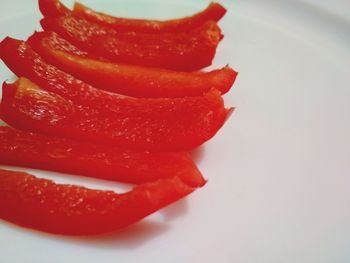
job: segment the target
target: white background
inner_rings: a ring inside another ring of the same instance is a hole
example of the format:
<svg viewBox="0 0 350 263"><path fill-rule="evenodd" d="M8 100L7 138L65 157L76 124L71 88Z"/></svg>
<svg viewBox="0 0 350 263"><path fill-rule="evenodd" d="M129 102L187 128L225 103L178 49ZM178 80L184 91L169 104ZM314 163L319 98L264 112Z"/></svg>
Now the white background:
<svg viewBox="0 0 350 263"><path fill-rule="evenodd" d="M106 236L91 238L66 238L42 234L0 222L0 263L25 262L160 262L280 263L284 262L297 263L346 263L350 261L350 125L349 121L350 113L350 35L349 2L344 0L334 1L297 1L285 0L245 1L222 1L229 11L227 15L220 23L226 36L219 48L213 67L220 67L228 63L239 72L239 77L231 93L225 96L226 105L238 107L225 126L214 139L193 153L205 177L209 179L208 184L187 199L166 209L143 222L121 232ZM81 1L116 15L162 18L177 17L193 13L205 7L208 1L115 1L109 0L94 1ZM39 15L35 1L2 1L0 12L0 37L11 36L25 39L38 25ZM63 177L54 173L31 171L36 174L62 182L80 183L91 187L119 189L120 185L75 177ZM1 81L10 78L10 72L0 64Z"/></svg>

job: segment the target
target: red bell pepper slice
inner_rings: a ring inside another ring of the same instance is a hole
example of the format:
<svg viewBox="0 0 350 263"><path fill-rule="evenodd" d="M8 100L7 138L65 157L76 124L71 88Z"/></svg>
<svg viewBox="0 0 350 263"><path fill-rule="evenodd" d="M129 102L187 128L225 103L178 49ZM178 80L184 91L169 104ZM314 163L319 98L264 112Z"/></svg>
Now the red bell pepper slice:
<svg viewBox="0 0 350 263"><path fill-rule="evenodd" d="M217 22L225 15L227 10L221 5L218 3L210 3L207 8L191 16L175 19L159 21L161 20L132 19L128 18L115 17L92 10L80 3L76 2L74 6L73 13L93 22L106 26L109 26L118 30L119 31L131 31L152 33L173 32L178 32L191 30L211 20ZM39 0L40 9L44 16L58 16L67 14L71 11L57 0Z"/></svg>
<svg viewBox="0 0 350 263"><path fill-rule="evenodd" d="M82 56L75 56L80 53L78 48L61 38L56 33L50 32L37 32L26 42L46 60L65 71L70 73L76 77L96 87L118 93L138 97L173 97L196 96L201 95L209 91L213 86L223 94L229 91L235 80L237 73L228 66L219 70L214 70L210 72L179 72L167 70L120 64L113 64L92 59L84 58L85 54Z"/></svg>
<svg viewBox="0 0 350 263"><path fill-rule="evenodd" d="M151 45L156 45L160 47L168 46L172 44L174 46L188 43L188 38L194 38L199 32L207 32L211 25L215 25L217 33L220 33L220 41L222 38L221 31L219 27L216 25L215 20L209 19L205 21L197 27L196 27L191 30L187 30L179 32L161 32L147 33L135 31L113 29L87 20L73 12L67 8L57 0L39 0L39 6L42 13L46 18L55 18L65 16L77 19L75 20L69 21L69 25L73 25L79 21L90 31L87 31L88 34L95 32L95 34L104 35L106 34L119 39L126 40L133 44L141 43L145 46L146 44Z"/></svg>
<svg viewBox="0 0 350 263"><path fill-rule="evenodd" d="M102 57L113 62L122 63L184 71L192 71L200 69L210 65L215 55L217 46L222 38L221 31L216 22L210 21L197 28L190 32L186 32L174 34L162 34L158 35L129 32L117 32L116 30L98 25L73 15L55 17L46 17L40 22L45 31L53 31L57 33L68 41L92 55Z"/></svg>
<svg viewBox="0 0 350 263"><path fill-rule="evenodd" d="M105 110L115 114L120 114L120 105L133 107L134 103L139 104L135 99L125 98L125 96L107 92L103 90L95 88L75 78L71 75L47 63L35 52L25 42L7 37L0 44L0 57L6 64L16 75L25 77L37 84L42 88L47 91L56 93L72 101L77 104L86 105L93 105L101 110ZM158 99L143 99L139 101L144 107L148 108L147 104L161 104L160 101L167 107L166 105L176 103L176 101L181 101L185 104L188 103L189 105L197 101L199 106L202 104L203 109L210 107L210 105L205 103L201 95L198 99L192 98L187 98L177 99L173 101L169 99L162 100ZM216 101L223 101L217 95ZM152 111L151 108L156 106L150 106L149 111Z"/></svg>
<svg viewBox="0 0 350 263"><path fill-rule="evenodd" d="M220 94L214 90L204 96L169 99L145 99L121 97L113 112L96 107L92 104L87 106L77 105L70 100L66 99L55 93L44 91L27 79L21 78L15 84L3 84L3 96L0 110L1 118L10 125L22 129L28 129L46 134L56 135L79 140L119 146L124 148L154 151L179 151L193 149L213 137L222 126L231 110L225 109Z"/></svg>
<svg viewBox="0 0 350 263"><path fill-rule="evenodd" d="M71 75L47 63L35 52L25 42L7 37L0 44L0 57L7 66L11 70L18 76L26 77L47 91L56 93L72 101L77 104L89 105L93 104L97 107L114 112L114 110L119 110L119 105L121 101L121 96L116 94L109 93L100 89L97 89L75 78Z"/></svg>
<svg viewBox="0 0 350 263"><path fill-rule="evenodd" d="M62 16L70 13L72 11L70 10L58 0L38 0L39 8L41 13L45 16L51 16L49 17L58 16Z"/></svg>
<svg viewBox="0 0 350 263"><path fill-rule="evenodd" d="M152 136L157 137L157 127L163 129L170 130L169 133L173 138L167 137L167 141L177 138L181 135L176 135L176 131L183 135L184 141L176 146L174 141L168 146L159 142L159 148L168 149L174 147L179 149L200 144L214 135L223 124L225 119L231 110L226 110L223 106L223 102L220 96L216 94L209 94L203 97L197 97L177 99L133 99L110 93L92 87L64 72L59 70L43 61L39 55L34 52L23 42L9 38L7 38L0 43L0 55L9 68L19 76L24 76L29 78L47 91L56 93L73 102L77 105L81 105L88 106L92 105L100 112L105 112L104 115L110 115L114 120L116 115L120 121L124 118L131 122L125 114L127 112L137 118L137 122L141 125L143 117L145 123L149 119L153 119L152 123L153 127L144 127L143 131L148 134L152 131ZM173 131L170 131L172 126L175 126ZM166 112L161 109L170 109ZM153 145L149 142L149 146ZM139 118L136 117L141 114Z"/></svg>
<svg viewBox="0 0 350 263"><path fill-rule="evenodd" d="M80 16L90 21L104 26L108 26L116 29L119 31L131 31L149 33L180 32L188 31L200 26L209 21L214 21L218 22L226 13L227 11L221 4L213 2L208 5L207 8L191 16L176 19L166 20L155 20L139 19L116 17L95 11L78 2L75 2L73 11L74 15ZM66 15L72 12L58 0L39 0L39 7L42 14L49 17Z"/></svg>
<svg viewBox="0 0 350 263"><path fill-rule="evenodd" d="M224 16L227 10L223 6L218 3L210 3L207 8L191 16L176 19L159 21L157 20L133 19L117 17L112 16L92 10L80 3L76 2L74 6L73 12L93 22L120 30L131 31L136 31L153 33L164 32L177 32L190 30L201 25L209 20L218 21Z"/></svg>
<svg viewBox="0 0 350 263"><path fill-rule="evenodd" d="M175 153L156 153L127 151L114 147L103 145L79 142L69 139L50 136L18 130L10 127L0 126L0 164L18 166L60 172L129 183L139 184L172 177L177 176L191 187L199 187L204 185L205 181L188 153L183 152Z"/></svg>
<svg viewBox="0 0 350 263"><path fill-rule="evenodd" d="M57 184L50 180L41 179L26 173L3 170L0 170L0 218L21 226L55 234L68 235L93 235L111 232L130 225L166 206L190 194L193 190L176 177L138 186L126 193L118 194L112 191L95 190L73 185Z"/></svg>

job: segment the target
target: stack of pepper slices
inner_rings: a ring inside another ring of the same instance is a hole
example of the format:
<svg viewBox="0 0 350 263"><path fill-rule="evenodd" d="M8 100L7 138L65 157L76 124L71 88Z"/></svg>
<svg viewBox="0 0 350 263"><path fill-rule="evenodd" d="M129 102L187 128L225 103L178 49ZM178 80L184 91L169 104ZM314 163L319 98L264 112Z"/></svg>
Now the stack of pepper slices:
<svg viewBox="0 0 350 263"><path fill-rule="evenodd" d="M39 6L44 18L40 21L44 32L35 32L26 42L7 37L0 44L0 58L20 78L14 83L4 83L0 111L1 119L9 125L0 127L0 164L33 168L136 184L131 191L121 194L110 191L92 190L80 186L59 184L24 173L0 170L0 218L18 225L56 234L73 235L89 235L105 233L125 227L204 186L205 181L188 152L213 137L223 125L232 110L225 107L221 95L229 91L235 80L237 73L229 66L208 72L198 71L212 63L217 47L223 36L217 23L227 11L220 4L212 3L204 10L192 16L174 20L162 21L117 18L98 13L78 3L70 10L56 0L39 0Z"/></svg>

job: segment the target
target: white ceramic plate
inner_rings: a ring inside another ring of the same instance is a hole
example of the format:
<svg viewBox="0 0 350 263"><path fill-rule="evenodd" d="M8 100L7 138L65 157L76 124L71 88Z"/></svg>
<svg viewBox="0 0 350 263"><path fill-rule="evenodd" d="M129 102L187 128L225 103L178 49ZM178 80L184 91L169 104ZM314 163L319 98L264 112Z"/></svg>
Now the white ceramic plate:
<svg viewBox="0 0 350 263"><path fill-rule="evenodd" d="M154 263L175 262L265 263L282 262L299 263L350 262L350 246L350 121L350 33L349 2L340 0L320 3L314 0L300 1L282 0L248 1L222 1L229 11L227 15L220 23L226 37L219 47L213 68L229 64L241 72L232 92L225 97L227 105L237 106L236 112L215 138L197 151L196 159L202 172L209 180L208 184L185 200L167 208L144 221L117 234L92 238L66 238L43 234L14 226L0 220L0 262L8 263L73 262L95 263L120 262L149 262ZM100 10L123 16L170 18L191 14L205 7L208 1L136 0L113 1L109 0L87 0L82 2ZM2 0L0 12L0 37L11 36L25 39L38 27L39 14L35 0ZM108 182L76 177L63 177L58 174L21 169L60 182L76 183L103 189L125 189L124 186ZM11 78L11 74L2 63L0 69L1 81Z"/></svg>

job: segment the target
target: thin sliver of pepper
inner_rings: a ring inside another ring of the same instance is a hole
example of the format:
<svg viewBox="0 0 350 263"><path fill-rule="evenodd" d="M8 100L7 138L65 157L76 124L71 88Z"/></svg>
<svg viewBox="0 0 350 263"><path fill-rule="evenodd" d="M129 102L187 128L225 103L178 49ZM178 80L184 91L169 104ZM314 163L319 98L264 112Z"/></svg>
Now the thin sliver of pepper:
<svg viewBox="0 0 350 263"><path fill-rule="evenodd" d="M204 94L214 87L224 94L230 90L236 78L237 74L233 69L228 66L218 70L214 70L210 72L179 72L162 69L158 69L122 64L112 63L86 58L84 53L67 41L61 38L55 32L36 32L28 39L27 43L46 60L56 66L93 86L113 92L127 95L135 97L175 97L196 96Z"/></svg>
<svg viewBox="0 0 350 263"><path fill-rule="evenodd" d="M21 226L54 234L79 236L84 235L94 235L112 232L132 224L191 193L193 189L188 186L176 177L138 186L126 193L118 194L112 191L95 190L73 185L57 184L50 180L41 179L26 173L3 170L0 170L0 218Z"/></svg>
<svg viewBox="0 0 350 263"><path fill-rule="evenodd" d="M0 164L24 167L59 172L128 183L140 184L173 177L177 176L182 179L185 183L192 187L199 187L204 185L205 181L188 153L184 152L164 153L156 153L122 150L118 148L105 145L79 142L74 140L24 131L5 126L0 126Z"/></svg>
<svg viewBox="0 0 350 263"><path fill-rule="evenodd" d="M218 92L214 90L200 97L191 97L175 99L152 99L120 98L119 105L115 106L114 112L102 109L93 105L84 106L78 105L67 99L57 94L43 90L25 78L20 78L16 83L10 84L4 83L2 101L0 111L1 118L10 125L22 129L28 129L46 134L60 136L88 142L101 143L137 150L160 151L185 151L193 149L213 137L223 125L226 119L233 109L225 109L222 98Z"/></svg>
<svg viewBox="0 0 350 263"><path fill-rule="evenodd" d="M214 125L213 119L207 122L205 116L211 117L218 116L228 116L231 110L224 108L222 99L217 92L211 92L206 96L190 97L171 99L140 99L130 98L116 94L97 89L83 82L47 63L24 42L6 37L0 44L0 57L13 72L18 76L23 76L38 84L42 88L47 91L55 93L83 107L93 105L95 109L109 115L124 116L124 112L135 112L134 115L147 112L148 117L159 118L164 119L178 112L178 125L185 120L187 115L189 119L189 126L183 128L184 136L189 135L187 128L196 127L196 123L206 123L198 133L193 136L196 140L211 131L211 137L223 123L219 122L218 126ZM167 130L167 125L162 127ZM169 109L166 113L163 109ZM181 105L178 110L177 104ZM178 128L176 124L175 130Z"/></svg>
<svg viewBox="0 0 350 263"><path fill-rule="evenodd" d="M119 31L131 31L147 33L155 33L157 34L167 32L183 32L192 30L208 21L214 21L218 22L226 13L227 11L221 4L214 2L210 3L205 9L191 16L168 20L155 20L139 19L116 17L111 16L103 13L97 12L89 8L78 2L75 2L73 10L74 15L82 17L90 21L104 26L108 26L118 30ZM66 15L72 12L58 0L39 0L39 6L41 11L44 16L52 17Z"/></svg>
<svg viewBox="0 0 350 263"><path fill-rule="evenodd" d="M190 32L184 32L176 34L148 35L150 34L117 32L116 30L101 26L93 23L82 18L71 15L51 17L44 17L41 21L41 25L45 31L53 31L57 33L62 37L81 49L87 52L92 56L102 57L107 60L113 62L168 69L180 71L194 71L205 67L211 65L215 55L217 47L222 37L221 31L215 21L209 21Z"/></svg>
<svg viewBox="0 0 350 263"><path fill-rule="evenodd" d="M219 3L212 2L203 10L190 16L176 19L166 20L157 20L135 19L117 17L98 12L91 9L78 2L75 2L73 12L78 15L79 15L90 21L119 30L151 33L180 32L192 30L208 21L212 20L217 22L225 15L227 10Z"/></svg>

